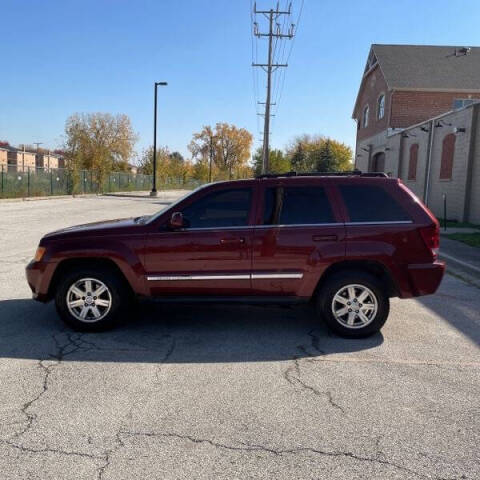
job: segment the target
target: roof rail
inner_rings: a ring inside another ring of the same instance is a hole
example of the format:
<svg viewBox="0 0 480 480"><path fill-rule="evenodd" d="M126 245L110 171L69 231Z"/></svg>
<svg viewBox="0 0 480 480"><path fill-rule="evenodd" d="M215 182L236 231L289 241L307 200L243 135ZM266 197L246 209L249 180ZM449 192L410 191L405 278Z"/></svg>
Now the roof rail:
<svg viewBox="0 0 480 480"><path fill-rule="evenodd" d="M372 172L364 173L359 170L355 170L351 171L345 171L323 172L299 172L293 171L277 174L262 174L255 177L256 179L271 178L287 177L302 176L316 177L329 176L350 176L373 177L388 177L387 173L379 172Z"/></svg>

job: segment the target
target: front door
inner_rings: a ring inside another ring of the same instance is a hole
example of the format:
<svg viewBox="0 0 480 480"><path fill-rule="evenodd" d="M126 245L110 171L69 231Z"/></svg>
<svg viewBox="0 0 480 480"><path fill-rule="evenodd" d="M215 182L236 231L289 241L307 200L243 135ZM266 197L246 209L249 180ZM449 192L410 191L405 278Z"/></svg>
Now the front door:
<svg viewBox="0 0 480 480"><path fill-rule="evenodd" d="M323 271L334 262L343 260L345 255L345 225L331 206L334 193L320 183L316 184L309 183L304 185L298 184L294 186L269 185L261 193L264 198L262 212L258 222L263 224L256 227L253 242L252 289L255 295L310 297Z"/></svg>
<svg viewBox="0 0 480 480"><path fill-rule="evenodd" d="M229 187L205 192L203 196L184 206L180 205L179 210L183 214L186 224L185 228L173 232L164 225L159 226L159 231L148 235L145 261L147 272L147 284L151 295L162 296L185 296L208 295L214 296L247 295L251 293L251 280L252 210L254 190L253 186L236 188Z"/></svg>

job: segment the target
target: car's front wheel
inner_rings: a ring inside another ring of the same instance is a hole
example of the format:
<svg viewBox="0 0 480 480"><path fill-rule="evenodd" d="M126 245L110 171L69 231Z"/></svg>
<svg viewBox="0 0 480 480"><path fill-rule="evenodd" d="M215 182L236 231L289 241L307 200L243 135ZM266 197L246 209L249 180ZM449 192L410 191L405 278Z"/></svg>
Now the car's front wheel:
<svg viewBox="0 0 480 480"><path fill-rule="evenodd" d="M126 301L129 297L124 285L115 273L103 268L79 268L67 273L59 282L55 296L55 302L57 311L64 322L76 330L83 331L97 331L104 330L113 326L118 322L121 312L126 305Z"/></svg>
<svg viewBox="0 0 480 480"><path fill-rule="evenodd" d="M320 289L317 300L317 307L320 314L332 331L342 336L358 338L368 336L379 331L386 321L389 313L389 299L381 282L371 274L359 271L345 271L333 275Z"/></svg>

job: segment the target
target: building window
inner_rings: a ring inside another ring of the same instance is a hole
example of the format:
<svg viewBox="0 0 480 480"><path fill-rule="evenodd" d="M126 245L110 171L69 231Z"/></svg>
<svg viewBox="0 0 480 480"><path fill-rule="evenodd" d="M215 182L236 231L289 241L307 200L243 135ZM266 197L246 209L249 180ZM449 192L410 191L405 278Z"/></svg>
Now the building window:
<svg viewBox="0 0 480 480"><path fill-rule="evenodd" d="M417 144L413 144L410 148L410 154L408 170L408 180L416 180L417 167L418 153L419 145Z"/></svg>
<svg viewBox="0 0 480 480"><path fill-rule="evenodd" d="M385 113L385 95L383 94L381 94L378 99L377 102L377 119L379 120L383 118Z"/></svg>
<svg viewBox="0 0 480 480"><path fill-rule="evenodd" d="M441 164L440 175L440 179L452 179L452 174L454 157L456 136L453 134L449 134L444 137L442 148Z"/></svg>
<svg viewBox="0 0 480 480"><path fill-rule="evenodd" d="M366 128L368 125L369 110L369 106L367 105L364 107L362 119L362 124L363 128Z"/></svg>
<svg viewBox="0 0 480 480"><path fill-rule="evenodd" d="M453 103L453 108L455 109L459 109L477 102L479 100L473 99L455 99Z"/></svg>

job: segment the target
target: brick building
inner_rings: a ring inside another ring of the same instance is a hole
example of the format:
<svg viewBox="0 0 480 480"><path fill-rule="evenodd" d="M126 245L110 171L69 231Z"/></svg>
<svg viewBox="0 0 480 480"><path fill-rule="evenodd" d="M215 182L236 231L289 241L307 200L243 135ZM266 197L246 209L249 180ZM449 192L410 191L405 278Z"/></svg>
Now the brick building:
<svg viewBox="0 0 480 480"><path fill-rule="evenodd" d="M36 165L36 157L35 153L22 150L4 143L0 148L0 170L7 171L26 171L28 168L35 169Z"/></svg>
<svg viewBox="0 0 480 480"><path fill-rule="evenodd" d="M449 218L480 223L480 135L478 123L480 94L480 48L388 45L372 45L352 116L357 122L357 131L355 167L363 171L382 171L401 178L440 217L443 212L443 194L447 199L447 214Z"/></svg>

